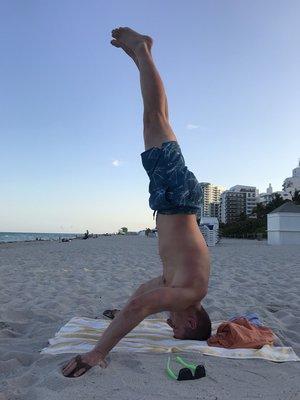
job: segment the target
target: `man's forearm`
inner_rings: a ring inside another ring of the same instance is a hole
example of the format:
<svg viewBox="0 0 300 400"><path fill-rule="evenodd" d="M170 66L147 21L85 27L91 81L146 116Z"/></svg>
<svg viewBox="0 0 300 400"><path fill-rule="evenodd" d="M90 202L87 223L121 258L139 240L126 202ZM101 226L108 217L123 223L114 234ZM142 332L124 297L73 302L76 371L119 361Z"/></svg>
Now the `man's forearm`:
<svg viewBox="0 0 300 400"><path fill-rule="evenodd" d="M133 329L145 318L149 315L143 307L135 307L134 302L129 302L116 316L112 321L108 327L104 332L101 338L92 351L93 353L97 353L99 357L103 359L116 344Z"/></svg>
<svg viewBox="0 0 300 400"><path fill-rule="evenodd" d="M92 351L101 354L104 358L112 348L129 332L135 327L145 318L150 314L146 312L145 308L141 308L141 305L135 306L135 302L134 299L149 291L163 286L163 279L161 275L140 285L136 291L131 296L122 310L118 312L109 326L105 331L97 344Z"/></svg>

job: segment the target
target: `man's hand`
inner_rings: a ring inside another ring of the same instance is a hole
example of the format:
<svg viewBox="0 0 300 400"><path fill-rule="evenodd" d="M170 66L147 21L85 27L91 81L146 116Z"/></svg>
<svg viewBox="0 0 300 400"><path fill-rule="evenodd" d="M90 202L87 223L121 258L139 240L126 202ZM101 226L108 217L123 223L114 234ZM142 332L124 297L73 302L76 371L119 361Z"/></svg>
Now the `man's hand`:
<svg viewBox="0 0 300 400"><path fill-rule="evenodd" d="M142 308L137 309L131 300L115 317L102 335L98 343L93 350L80 356L77 356L69 361L62 369L63 375L67 377L79 377L85 373L94 366L98 365L105 368L107 365L105 359L106 356L113 347L129 332L136 326L146 317L144 309Z"/></svg>
<svg viewBox="0 0 300 400"><path fill-rule="evenodd" d="M105 360L99 354L94 351L91 351L77 356L73 358L62 368L62 372L65 377L79 377L85 373L91 368L98 365L103 368L106 368L107 364Z"/></svg>

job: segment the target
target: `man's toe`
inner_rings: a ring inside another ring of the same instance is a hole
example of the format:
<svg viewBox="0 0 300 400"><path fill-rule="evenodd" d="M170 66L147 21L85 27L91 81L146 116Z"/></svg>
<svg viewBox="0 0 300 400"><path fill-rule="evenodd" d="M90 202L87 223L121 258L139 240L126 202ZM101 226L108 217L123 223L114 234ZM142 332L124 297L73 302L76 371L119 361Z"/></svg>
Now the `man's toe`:
<svg viewBox="0 0 300 400"><path fill-rule="evenodd" d="M112 37L115 37L113 38L118 39L120 35L120 33L119 29L114 29L112 32Z"/></svg>
<svg viewBox="0 0 300 400"><path fill-rule="evenodd" d="M121 47L121 45L118 41L114 39L114 40L111 41L111 44L116 47Z"/></svg>

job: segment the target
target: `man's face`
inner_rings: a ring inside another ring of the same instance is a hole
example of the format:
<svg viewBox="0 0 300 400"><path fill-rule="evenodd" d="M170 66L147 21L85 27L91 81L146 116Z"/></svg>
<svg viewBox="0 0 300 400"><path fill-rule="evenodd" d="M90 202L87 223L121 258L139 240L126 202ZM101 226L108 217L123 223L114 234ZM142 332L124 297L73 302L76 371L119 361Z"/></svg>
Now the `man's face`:
<svg viewBox="0 0 300 400"><path fill-rule="evenodd" d="M173 330L174 335L173 337L177 339L184 339L185 337L185 328L186 320L185 316L180 314L174 313L170 313L170 316L168 320L167 318L167 323Z"/></svg>

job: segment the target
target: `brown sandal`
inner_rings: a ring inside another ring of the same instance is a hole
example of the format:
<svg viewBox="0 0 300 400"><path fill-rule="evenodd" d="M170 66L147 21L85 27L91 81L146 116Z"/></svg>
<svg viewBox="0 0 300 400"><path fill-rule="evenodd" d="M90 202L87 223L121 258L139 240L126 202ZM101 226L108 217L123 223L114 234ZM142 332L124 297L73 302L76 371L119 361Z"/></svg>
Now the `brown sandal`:
<svg viewBox="0 0 300 400"><path fill-rule="evenodd" d="M86 373L88 370L92 368L92 366L82 361L82 359L80 355L77 355L74 360L76 361L76 367L67 375L62 374L66 377L73 378L79 377ZM84 372L77 376L74 376L74 374L80 370L80 369L84 368L85 370ZM69 364L66 364L62 369L63 372L63 369Z"/></svg>

